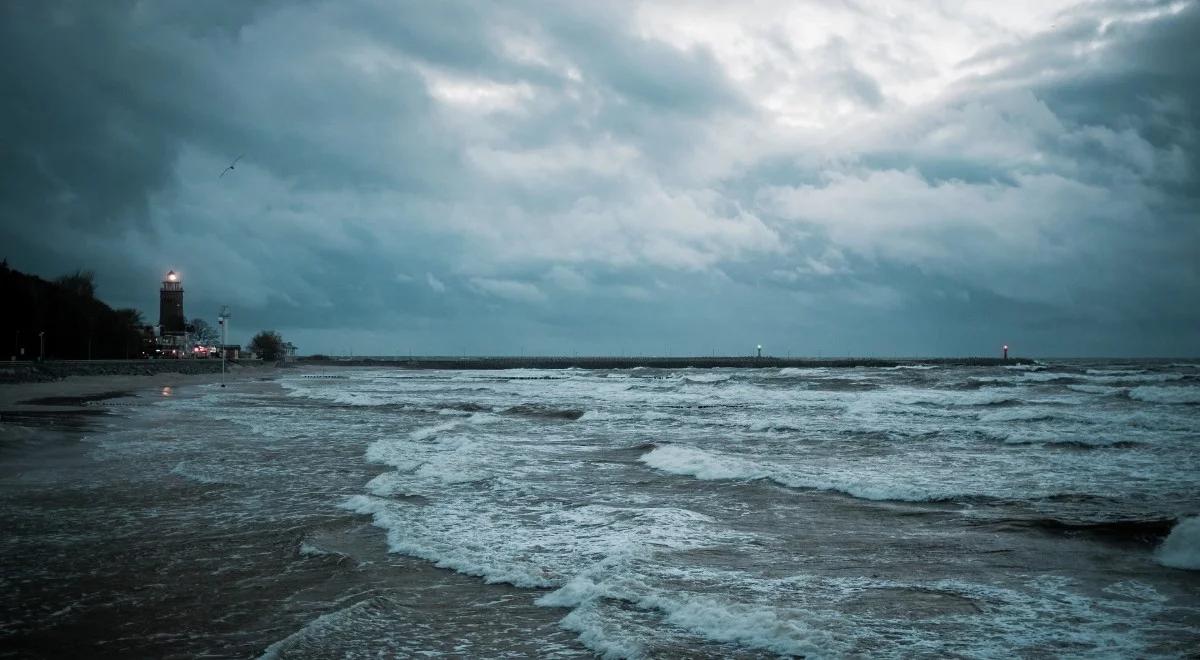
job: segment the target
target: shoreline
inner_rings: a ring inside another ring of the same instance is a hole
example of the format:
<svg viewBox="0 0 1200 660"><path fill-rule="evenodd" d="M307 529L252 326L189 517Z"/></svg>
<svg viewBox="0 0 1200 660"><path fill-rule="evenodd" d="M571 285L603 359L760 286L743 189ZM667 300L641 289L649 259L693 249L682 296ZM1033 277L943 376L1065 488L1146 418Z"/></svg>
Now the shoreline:
<svg viewBox="0 0 1200 660"><path fill-rule="evenodd" d="M363 459L366 442L321 442L309 452L279 452L262 442L262 432L200 413L180 402L211 393L221 374L160 374L132 376L77 376L51 382L0 385L0 525L12 531L5 539L7 575L16 586L0 598L0 618L10 623L0 636L9 653L50 658L81 650L91 657L217 656L222 657L301 657L329 655L327 622L352 619L363 611L375 611L428 636L388 643L392 654L408 657L433 647L449 654L463 649L462 628L471 631L470 642L493 641L475 654L488 657L509 649L526 658L551 643L566 657L590 657L571 632L559 628L560 612L536 604L540 591L491 583L391 551L385 530L341 504L383 470ZM228 376L231 409L254 409L245 399L275 390L285 370L265 366L243 368ZM532 636L512 642L514 621ZM117 438L97 444L91 437L115 432ZM322 456L315 465L338 467L312 470L314 452ZM462 627L438 625L449 615ZM258 470L240 471L247 464L258 464Z"/></svg>
<svg viewBox="0 0 1200 660"><path fill-rule="evenodd" d="M219 383L221 379L221 373L180 373L173 370L149 374L70 375L57 380L0 383L0 422L6 422L9 414L20 413L25 417L30 413L69 413L94 412L105 407L105 401L136 396L141 392L153 390ZM278 373L279 369L274 366L235 366L225 373L225 383L240 382Z"/></svg>
<svg viewBox="0 0 1200 660"><path fill-rule="evenodd" d="M16 361L0 362L0 384L56 381L73 376L120 376L153 375L163 373L201 374L221 374L221 361L204 359L162 360L135 359L117 360L99 360L52 360L43 362L29 361ZM239 367L251 367L264 366L261 361L230 361L225 364L227 373Z"/></svg>

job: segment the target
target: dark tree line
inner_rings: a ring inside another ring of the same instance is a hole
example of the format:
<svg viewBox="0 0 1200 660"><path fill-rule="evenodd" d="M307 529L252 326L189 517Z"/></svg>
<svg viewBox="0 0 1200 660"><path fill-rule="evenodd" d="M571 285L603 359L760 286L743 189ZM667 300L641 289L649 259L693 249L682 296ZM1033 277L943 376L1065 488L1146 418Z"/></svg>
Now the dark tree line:
<svg viewBox="0 0 1200 660"><path fill-rule="evenodd" d="M140 357L142 349L142 327L144 323L141 313L134 309L113 309L95 298L95 275L88 271L77 271L52 282L11 269L5 260L0 266L0 298L4 308L0 316L0 354L5 360L14 355L19 358L23 347L25 359L37 359L43 339L46 359L119 359Z"/></svg>

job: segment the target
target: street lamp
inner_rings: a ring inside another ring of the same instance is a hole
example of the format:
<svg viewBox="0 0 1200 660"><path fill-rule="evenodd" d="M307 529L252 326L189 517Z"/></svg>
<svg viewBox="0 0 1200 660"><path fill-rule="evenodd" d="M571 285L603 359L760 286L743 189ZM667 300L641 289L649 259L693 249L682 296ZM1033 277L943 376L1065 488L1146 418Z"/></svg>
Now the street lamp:
<svg viewBox="0 0 1200 660"><path fill-rule="evenodd" d="M44 362L45 354L45 350L44 331L39 332L40 347L40 351L39 362Z"/></svg>
<svg viewBox="0 0 1200 660"><path fill-rule="evenodd" d="M220 345L222 371L221 372L221 387L225 388L225 371L227 336L228 319L232 316L228 306L222 306L219 315L219 323L221 331L221 347Z"/></svg>

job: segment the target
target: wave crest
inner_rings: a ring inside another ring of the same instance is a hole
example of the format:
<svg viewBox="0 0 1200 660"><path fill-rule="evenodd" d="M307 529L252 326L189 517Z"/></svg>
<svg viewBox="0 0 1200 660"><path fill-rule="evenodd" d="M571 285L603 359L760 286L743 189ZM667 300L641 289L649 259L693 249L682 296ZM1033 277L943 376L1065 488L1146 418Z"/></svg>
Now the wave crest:
<svg viewBox="0 0 1200 660"><path fill-rule="evenodd" d="M1160 564L1170 567L1191 570L1200 570L1200 517L1194 517L1183 520L1176 525L1156 552L1156 558Z"/></svg>
<svg viewBox="0 0 1200 660"><path fill-rule="evenodd" d="M1130 390L1128 396L1132 399L1151 403L1170 404L1200 404L1200 388L1192 387L1177 387L1141 386Z"/></svg>
<svg viewBox="0 0 1200 660"><path fill-rule="evenodd" d="M742 479L746 480L763 478L769 476L768 470L750 461L731 456L726 456L688 447L668 445L654 449L642 456L638 460L653 468L676 475L692 476L702 480Z"/></svg>

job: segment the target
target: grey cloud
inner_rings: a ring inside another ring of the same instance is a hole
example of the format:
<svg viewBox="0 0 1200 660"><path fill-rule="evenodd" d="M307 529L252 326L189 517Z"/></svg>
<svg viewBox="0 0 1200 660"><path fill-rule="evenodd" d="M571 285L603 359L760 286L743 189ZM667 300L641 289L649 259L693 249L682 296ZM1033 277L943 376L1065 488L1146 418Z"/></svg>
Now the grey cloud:
<svg viewBox="0 0 1200 660"><path fill-rule="evenodd" d="M815 50L789 52L782 73L872 113L874 128L798 141L776 127L709 47L680 48L637 31L630 4L535 3L111 3L9 3L0 8L0 120L4 133L0 161L0 235L13 265L51 276L83 266L99 270L102 296L151 310L159 270L175 265L186 274L189 314L235 303L238 328L279 327L319 352L345 348L343 337L387 351L510 351L535 342L547 351L729 351L758 342L797 351L972 352L976 342L1025 339L1045 352L1195 352L1198 311L1179 303L1200 295L1196 133L1200 63L1189 41L1200 28L1197 5L1150 20L1102 22L1153 7L1144 3L1091 4L1064 16L1055 30L964 63L987 71L928 105L903 109L858 59L864 44L831 39ZM215 177L237 153L247 153L233 177ZM1074 54L1097 38L1105 45L1087 59ZM912 54L899 50L889 66L900 66Z"/></svg>

